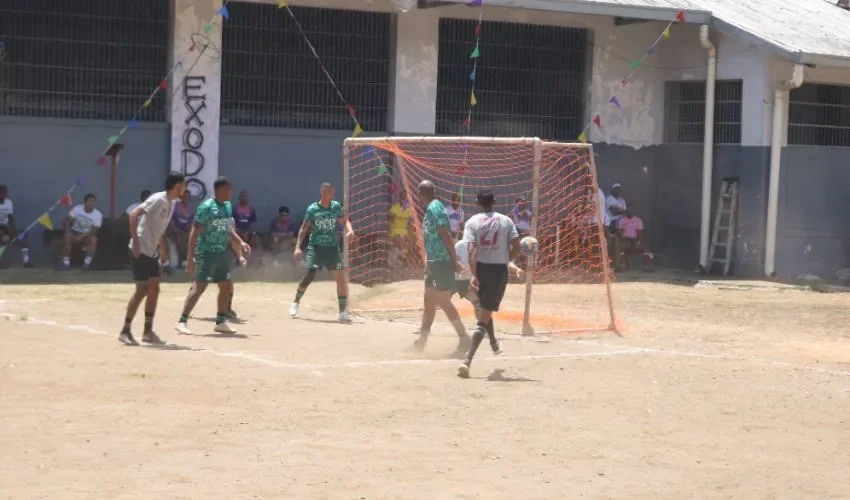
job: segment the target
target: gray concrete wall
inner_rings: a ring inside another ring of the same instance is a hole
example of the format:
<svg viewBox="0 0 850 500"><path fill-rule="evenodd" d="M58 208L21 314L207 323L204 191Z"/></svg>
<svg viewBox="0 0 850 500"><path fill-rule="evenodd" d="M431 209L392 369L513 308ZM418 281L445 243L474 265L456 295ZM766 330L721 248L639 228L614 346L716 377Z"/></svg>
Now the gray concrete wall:
<svg viewBox="0 0 850 500"><path fill-rule="evenodd" d="M783 148L781 171L780 198L777 236L776 271L780 278L795 278L801 274L810 273L825 279L835 279L835 271L850 267L850 213L846 208L847 187L850 183L850 171L847 167L848 153L847 148L811 147L795 147Z"/></svg>
<svg viewBox="0 0 850 500"><path fill-rule="evenodd" d="M35 220L70 188L79 176L85 176L85 183L72 194L74 204L80 203L87 192L97 195L99 209L108 217L109 205L110 168L94 164L105 146L107 137L116 134L124 124L120 122L85 121L4 117L0 121L0 183L9 186L9 198L14 201L17 224L21 228ZM142 124L121 138L126 148L120 158L116 184L116 211L121 212L130 204L138 200L140 191L145 188L155 191L161 189L169 162L168 124ZM36 226L29 235L30 246L36 251L41 248L41 226ZM60 206L50 214L54 225L58 225L67 214L68 208Z"/></svg>

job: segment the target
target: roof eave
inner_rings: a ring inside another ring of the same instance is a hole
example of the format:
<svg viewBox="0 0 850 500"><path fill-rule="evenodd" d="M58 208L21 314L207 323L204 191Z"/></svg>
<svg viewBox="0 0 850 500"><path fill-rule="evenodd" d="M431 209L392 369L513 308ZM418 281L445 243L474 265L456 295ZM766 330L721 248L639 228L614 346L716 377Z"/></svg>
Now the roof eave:
<svg viewBox="0 0 850 500"><path fill-rule="evenodd" d="M678 9L592 3L580 3L552 0L486 0L487 6L495 6L530 9L543 11L630 18L644 20L669 22L675 19ZM710 12L704 11L684 10L687 24L708 24L711 20L712 16ZM436 6L448 4L469 4L471 0L423 0L423 4Z"/></svg>

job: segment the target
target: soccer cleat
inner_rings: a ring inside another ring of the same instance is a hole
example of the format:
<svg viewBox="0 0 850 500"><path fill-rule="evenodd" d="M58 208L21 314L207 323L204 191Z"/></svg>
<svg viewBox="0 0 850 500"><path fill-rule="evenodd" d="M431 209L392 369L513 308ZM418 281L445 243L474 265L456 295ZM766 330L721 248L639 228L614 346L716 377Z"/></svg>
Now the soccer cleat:
<svg viewBox="0 0 850 500"><path fill-rule="evenodd" d="M139 344L134 338L130 330L129 329L125 329L121 331L119 337L119 341L126 345L131 346L138 346Z"/></svg>
<svg viewBox="0 0 850 500"><path fill-rule="evenodd" d="M347 323L352 321L351 316L348 310L343 310L345 311L340 312L338 317L338 321Z"/></svg>
<svg viewBox="0 0 850 500"><path fill-rule="evenodd" d="M458 377L463 378L469 378L470 372L470 368L467 362L463 362L458 368L458 374L457 372Z"/></svg>
<svg viewBox="0 0 850 500"><path fill-rule="evenodd" d="M233 321L239 321L239 319L238 314L232 309L228 311L225 314L226 319Z"/></svg>
<svg viewBox="0 0 850 500"><path fill-rule="evenodd" d="M294 302L290 305L289 309L289 313L291 317L296 317L298 313L299 308L299 304L298 302Z"/></svg>
<svg viewBox="0 0 850 500"><path fill-rule="evenodd" d="M180 334L185 335L192 335L192 331L188 328L188 326L186 322L177 322L179 323L175 326L175 330Z"/></svg>
<svg viewBox="0 0 850 500"><path fill-rule="evenodd" d="M152 332L146 332L143 334L142 341L146 343L158 345L163 345L166 343L160 339L155 333L151 331Z"/></svg>
<svg viewBox="0 0 850 500"><path fill-rule="evenodd" d="M496 341L494 345L491 342L491 347L492 351L495 356L498 356L502 354L501 343L500 341Z"/></svg>
<svg viewBox="0 0 850 500"><path fill-rule="evenodd" d="M225 334L233 334L237 332L226 322L222 322L215 325L214 331L218 333Z"/></svg>

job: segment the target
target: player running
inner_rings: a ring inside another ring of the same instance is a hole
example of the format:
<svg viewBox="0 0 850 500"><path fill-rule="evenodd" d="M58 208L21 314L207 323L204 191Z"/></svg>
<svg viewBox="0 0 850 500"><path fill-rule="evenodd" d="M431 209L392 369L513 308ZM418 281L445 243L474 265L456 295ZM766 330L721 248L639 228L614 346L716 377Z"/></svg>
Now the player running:
<svg viewBox="0 0 850 500"><path fill-rule="evenodd" d="M129 213L130 239L129 246L131 254L133 279L135 283L135 291L127 306L124 324L119 336L119 341L127 345L135 346L139 345L131 333L131 325L140 304L145 298L145 313L143 342L154 344L163 343L153 330L153 321L160 288L160 266L165 264L168 255L164 234L170 223L174 210L174 201L182 197L185 187L185 176L180 173L171 173L166 177L165 190L148 197Z"/></svg>
<svg viewBox="0 0 850 500"><path fill-rule="evenodd" d="M298 236L294 257L299 262L303 256L302 244L307 233L309 232L306 260L307 271L298 286L295 298L289 309L289 315L296 318L300 305L300 301L319 270L325 268L330 271L337 284L339 314L338 318L340 322L350 322L351 318L347 307L348 287L348 279L339 247L337 226L340 222L345 225L346 237L350 241L354 236L353 228L345 213L342 205L334 199L335 191L331 183L323 183L320 188L320 200L311 204L308 208Z"/></svg>
<svg viewBox="0 0 850 500"><path fill-rule="evenodd" d="M476 199L482 212L470 218L465 227L463 239L470 245L470 259L472 275L471 287L478 290L480 305L477 316L478 324L465 360L458 369L458 376L468 378L473 357L485 335L489 335L494 353L500 350L498 343L495 339L492 317L492 313L498 311L507 286L510 262L520 254L520 238L516 227L511 218L494 211L495 197L491 191L481 191Z"/></svg>
<svg viewBox="0 0 850 500"><path fill-rule="evenodd" d="M194 276L194 282L187 296L183 311L175 328L179 334L192 335L187 323L189 315L205 290L209 281L217 283L219 287L217 302L217 312L214 331L218 333L231 334L236 332L226 323L226 314L233 291L228 245L236 253L240 266L247 264L242 253L250 252L250 247L235 233L230 222L232 215L232 206L230 201L232 194L232 184L226 177L219 177L214 184L214 196L204 201L197 207L188 245L188 254L187 273Z"/></svg>
<svg viewBox="0 0 850 500"><path fill-rule="evenodd" d="M455 329L459 337L458 352L464 352L470 343L470 338L456 309L450 300L454 289L455 272L462 272L463 268L458 261L453 240L450 231L450 224L447 212L443 204L436 197L434 184L426 179L419 184L419 197L421 202L427 206L422 224L423 239L426 256L424 308L419 336L414 345L415 349L423 350L425 346L433 324L438 306L442 309Z"/></svg>

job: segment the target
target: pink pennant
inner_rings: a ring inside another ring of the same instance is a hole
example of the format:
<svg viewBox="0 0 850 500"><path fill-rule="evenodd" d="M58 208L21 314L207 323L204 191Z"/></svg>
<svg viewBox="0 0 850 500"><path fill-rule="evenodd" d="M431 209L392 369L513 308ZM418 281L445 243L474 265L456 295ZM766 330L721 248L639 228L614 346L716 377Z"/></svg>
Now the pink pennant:
<svg viewBox="0 0 850 500"><path fill-rule="evenodd" d="M65 195L61 197L60 202L62 205L70 207L73 204L72 201L70 194L65 194Z"/></svg>
<svg viewBox="0 0 850 500"><path fill-rule="evenodd" d="M355 116L356 112L356 110L352 105L346 104L346 106L345 106L348 112L352 117Z"/></svg>
<svg viewBox="0 0 850 500"><path fill-rule="evenodd" d="M597 115L593 118L593 122L597 127L601 128L601 119L599 115Z"/></svg>
<svg viewBox="0 0 850 500"><path fill-rule="evenodd" d="M195 43L193 42L189 48L189 52L193 52L195 49Z"/></svg>
<svg viewBox="0 0 850 500"><path fill-rule="evenodd" d="M99 156L96 161L97 165L104 166L106 165L106 157L103 155L99 155Z"/></svg>
<svg viewBox="0 0 850 500"><path fill-rule="evenodd" d="M163 79L160 83L159 85L159 89L164 90L168 88L168 83L166 79Z"/></svg>
<svg viewBox="0 0 850 500"><path fill-rule="evenodd" d="M481 31L481 24L479 23L475 25L474 32L474 36L476 37L480 37Z"/></svg>
<svg viewBox="0 0 850 500"><path fill-rule="evenodd" d="M678 12L676 16L676 21L682 23L684 23L686 20L685 14L684 10L682 10Z"/></svg>
<svg viewBox="0 0 850 500"><path fill-rule="evenodd" d="M398 188L396 184L397 183L392 183L391 187L391 191L394 195L398 190Z"/></svg>
<svg viewBox="0 0 850 500"><path fill-rule="evenodd" d="M471 124L471 120L469 118L465 118L467 119L464 119L463 124L464 126L469 127Z"/></svg>

